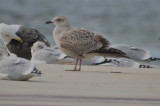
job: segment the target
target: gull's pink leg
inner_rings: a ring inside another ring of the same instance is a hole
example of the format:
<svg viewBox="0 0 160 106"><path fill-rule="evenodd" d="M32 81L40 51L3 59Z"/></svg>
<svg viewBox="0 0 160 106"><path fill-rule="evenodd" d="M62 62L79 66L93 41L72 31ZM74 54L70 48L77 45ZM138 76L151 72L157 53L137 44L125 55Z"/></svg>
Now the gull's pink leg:
<svg viewBox="0 0 160 106"><path fill-rule="evenodd" d="M79 59L77 57L75 66L74 71L78 70L77 69L77 67L78 61Z"/></svg>
<svg viewBox="0 0 160 106"><path fill-rule="evenodd" d="M79 70L76 71L81 71L81 67L82 59L80 59L80 60Z"/></svg>
<svg viewBox="0 0 160 106"><path fill-rule="evenodd" d="M78 61L79 59L77 57L75 67L73 70L65 70L68 71L78 71L77 68Z"/></svg>

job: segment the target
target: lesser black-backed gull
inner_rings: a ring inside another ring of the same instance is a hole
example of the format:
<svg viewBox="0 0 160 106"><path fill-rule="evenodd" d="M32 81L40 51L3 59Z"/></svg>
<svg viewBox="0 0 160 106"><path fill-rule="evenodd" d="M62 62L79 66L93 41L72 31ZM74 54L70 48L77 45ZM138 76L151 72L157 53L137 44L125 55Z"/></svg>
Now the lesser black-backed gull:
<svg viewBox="0 0 160 106"><path fill-rule="evenodd" d="M30 60L31 58L31 48L33 44L34 43L38 41L42 41L43 42L48 46L50 46L49 42L48 41L45 37L45 36L41 34L38 30L27 27L20 25L9 25L2 23L0 25L0 37L4 42L5 45L10 53L14 53L15 54L19 57L20 57Z"/></svg>

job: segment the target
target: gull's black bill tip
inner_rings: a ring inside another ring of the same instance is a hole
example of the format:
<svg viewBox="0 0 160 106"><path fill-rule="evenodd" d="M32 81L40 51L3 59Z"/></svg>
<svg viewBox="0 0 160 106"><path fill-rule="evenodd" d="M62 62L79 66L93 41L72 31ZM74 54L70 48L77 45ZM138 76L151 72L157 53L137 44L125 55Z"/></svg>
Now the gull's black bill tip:
<svg viewBox="0 0 160 106"><path fill-rule="evenodd" d="M47 21L44 23L49 24L54 23L51 21Z"/></svg>

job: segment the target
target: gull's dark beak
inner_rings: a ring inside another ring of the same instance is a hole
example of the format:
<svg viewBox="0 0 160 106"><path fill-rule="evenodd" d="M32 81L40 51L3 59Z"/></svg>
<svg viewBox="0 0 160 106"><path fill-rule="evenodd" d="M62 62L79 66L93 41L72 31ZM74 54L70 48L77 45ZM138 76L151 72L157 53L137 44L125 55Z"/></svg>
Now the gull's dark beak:
<svg viewBox="0 0 160 106"><path fill-rule="evenodd" d="M51 21L46 21L46 24L50 24L54 22Z"/></svg>

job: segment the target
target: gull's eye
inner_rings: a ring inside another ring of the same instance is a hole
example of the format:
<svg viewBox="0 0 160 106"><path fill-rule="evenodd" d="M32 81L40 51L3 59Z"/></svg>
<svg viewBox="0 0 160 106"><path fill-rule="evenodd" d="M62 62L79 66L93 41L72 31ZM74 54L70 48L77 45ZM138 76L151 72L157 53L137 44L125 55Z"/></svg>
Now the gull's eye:
<svg viewBox="0 0 160 106"><path fill-rule="evenodd" d="M63 20L61 19L57 19L58 22L61 22Z"/></svg>

